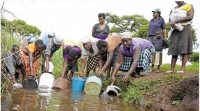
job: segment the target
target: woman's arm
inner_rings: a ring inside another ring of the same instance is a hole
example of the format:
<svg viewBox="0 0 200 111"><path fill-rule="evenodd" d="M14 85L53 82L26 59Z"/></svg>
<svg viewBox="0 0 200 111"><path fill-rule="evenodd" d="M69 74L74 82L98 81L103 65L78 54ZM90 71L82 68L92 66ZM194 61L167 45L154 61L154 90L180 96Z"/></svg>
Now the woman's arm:
<svg viewBox="0 0 200 111"><path fill-rule="evenodd" d="M118 57L116 64L113 71L112 76L116 76L116 74L120 68L124 60L124 56L121 50L119 50Z"/></svg>
<svg viewBox="0 0 200 111"><path fill-rule="evenodd" d="M174 21L174 22L171 23L171 25L173 28L175 24L180 23L186 22L192 20L194 16L194 10L192 5L191 8L187 13L187 16Z"/></svg>
<svg viewBox="0 0 200 111"><path fill-rule="evenodd" d="M162 31L164 34L164 38L166 41L167 38L166 29L163 29Z"/></svg>
<svg viewBox="0 0 200 111"><path fill-rule="evenodd" d="M81 70L79 76L80 77L84 76L83 75L84 70L87 62L87 58L85 57L86 58L82 59L81 66Z"/></svg>
<svg viewBox="0 0 200 111"><path fill-rule="evenodd" d="M68 61L66 60L64 60L63 68L62 75L63 79L65 77L65 73L68 65Z"/></svg>
<svg viewBox="0 0 200 111"><path fill-rule="evenodd" d="M96 30L95 26L96 28L96 23L93 27L92 32L92 36L95 37Z"/></svg>
<svg viewBox="0 0 200 111"><path fill-rule="evenodd" d="M29 52L29 63L31 72L31 76L34 77L35 75L33 71L33 53L31 52Z"/></svg>
<svg viewBox="0 0 200 111"><path fill-rule="evenodd" d="M98 51L99 59L99 69L101 70L103 66L103 58L101 53L99 52Z"/></svg>
<svg viewBox="0 0 200 111"><path fill-rule="evenodd" d="M112 60L114 54L114 50L110 51L108 54L108 58L106 62L102 68L101 70L103 71L108 68Z"/></svg>
<svg viewBox="0 0 200 111"><path fill-rule="evenodd" d="M138 62L140 58L141 50L141 45L138 45L134 51L133 54L133 63L132 63L130 68L126 75L123 77L123 81L125 82L128 81L128 80L130 76L135 70L137 66Z"/></svg>

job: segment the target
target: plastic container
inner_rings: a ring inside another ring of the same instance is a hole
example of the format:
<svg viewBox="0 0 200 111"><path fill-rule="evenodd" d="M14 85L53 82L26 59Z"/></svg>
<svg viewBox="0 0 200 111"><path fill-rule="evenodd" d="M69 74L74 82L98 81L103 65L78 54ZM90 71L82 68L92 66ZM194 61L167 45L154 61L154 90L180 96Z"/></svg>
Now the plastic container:
<svg viewBox="0 0 200 111"><path fill-rule="evenodd" d="M37 82L33 79L28 79L24 81L23 88L28 89L36 89L38 86Z"/></svg>
<svg viewBox="0 0 200 111"><path fill-rule="evenodd" d="M111 95L116 96L122 95L121 94L121 89L119 87L112 85L111 85L107 87L105 91L101 94L101 97L106 98L113 100L113 97L112 99Z"/></svg>
<svg viewBox="0 0 200 111"><path fill-rule="evenodd" d="M91 95L99 95L102 87L102 80L99 78L95 76L91 76L87 78L86 83L84 89L85 93Z"/></svg>
<svg viewBox="0 0 200 111"><path fill-rule="evenodd" d="M85 79L74 77L72 79L72 90L75 91L83 91L85 83Z"/></svg>
<svg viewBox="0 0 200 111"><path fill-rule="evenodd" d="M44 89L52 88L53 84L55 79L53 75L48 73L44 73L40 76L39 87L37 88Z"/></svg>
<svg viewBox="0 0 200 111"><path fill-rule="evenodd" d="M52 87L52 89L60 89L58 90L62 89L60 90L66 90L68 87L68 80L64 78L60 77L61 78L56 79Z"/></svg>

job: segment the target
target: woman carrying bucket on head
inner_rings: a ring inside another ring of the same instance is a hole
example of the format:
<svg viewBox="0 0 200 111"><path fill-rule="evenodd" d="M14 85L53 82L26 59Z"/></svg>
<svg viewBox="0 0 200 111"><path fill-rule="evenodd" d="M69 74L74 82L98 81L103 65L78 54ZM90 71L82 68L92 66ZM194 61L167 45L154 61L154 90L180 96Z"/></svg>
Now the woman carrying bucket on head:
<svg viewBox="0 0 200 111"><path fill-rule="evenodd" d="M62 73L62 77L65 78L67 77L65 76L69 73L67 72L71 70L70 79L71 80L73 76L74 72L74 71L78 71L78 67L77 63L78 59L82 56L81 55L82 50L71 40L65 40L63 46L63 52L64 64Z"/></svg>
<svg viewBox="0 0 200 111"><path fill-rule="evenodd" d="M98 49L96 45L99 39L95 38L87 37L88 36L84 37L83 37L81 41L81 42L83 46L82 56L81 59L82 59L81 66L81 70L79 76L80 77L84 76L83 75L83 72L85 68L86 64L86 61L87 63L87 65L86 76L88 77L90 70L93 69L95 70L99 65ZM87 57L89 57L88 60L88 62L87 62Z"/></svg>

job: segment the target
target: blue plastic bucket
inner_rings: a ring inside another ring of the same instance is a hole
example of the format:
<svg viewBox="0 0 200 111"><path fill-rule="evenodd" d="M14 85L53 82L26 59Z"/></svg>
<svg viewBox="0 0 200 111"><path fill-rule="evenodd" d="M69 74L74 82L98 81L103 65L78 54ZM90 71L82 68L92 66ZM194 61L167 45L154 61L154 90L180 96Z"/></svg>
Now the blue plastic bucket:
<svg viewBox="0 0 200 111"><path fill-rule="evenodd" d="M72 90L75 91L83 91L83 90L85 83L85 79L74 77L72 79Z"/></svg>

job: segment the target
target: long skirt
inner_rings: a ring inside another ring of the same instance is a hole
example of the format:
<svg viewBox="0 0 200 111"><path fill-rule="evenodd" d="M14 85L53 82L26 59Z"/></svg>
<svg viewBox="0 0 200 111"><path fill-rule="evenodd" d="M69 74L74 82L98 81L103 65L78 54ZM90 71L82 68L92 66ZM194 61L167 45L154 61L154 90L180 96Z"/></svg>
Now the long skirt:
<svg viewBox="0 0 200 111"><path fill-rule="evenodd" d="M149 67L151 62L152 62L152 58L155 51L154 47L149 48L145 49L141 52L140 58L137 65L137 68L142 68L145 75L148 75L149 71ZM129 56L124 56L124 60L120 69L120 70L124 71L128 71L131 67L133 61L133 57Z"/></svg>
<svg viewBox="0 0 200 111"><path fill-rule="evenodd" d="M95 69L95 68L99 67L99 56L97 54L96 56L90 57L88 59L87 66L87 70L90 71L91 69Z"/></svg>
<svg viewBox="0 0 200 111"><path fill-rule="evenodd" d="M183 27L185 28L181 31L179 31L175 29L172 33L170 38L170 42L168 51L168 55L178 55L187 54L191 54L193 53L193 49L192 36L191 26L190 24Z"/></svg>
<svg viewBox="0 0 200 111"><path fill-rule="evenodd" d="M21 48L20 52L22 59L22 60L25 64L25 67L26 77L31 75L31 71L29 62L29 58L28 54L24 53L24 52L21 47L20 50ZM39 68L40 64L40 59L38 58L37 60L33 61L33 64L32 65L34 74L39 74L39 72L40 66Z"/></svg>

